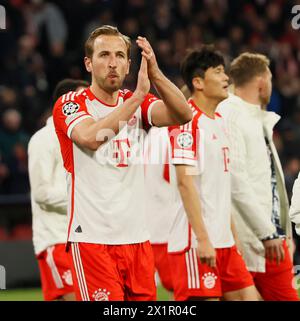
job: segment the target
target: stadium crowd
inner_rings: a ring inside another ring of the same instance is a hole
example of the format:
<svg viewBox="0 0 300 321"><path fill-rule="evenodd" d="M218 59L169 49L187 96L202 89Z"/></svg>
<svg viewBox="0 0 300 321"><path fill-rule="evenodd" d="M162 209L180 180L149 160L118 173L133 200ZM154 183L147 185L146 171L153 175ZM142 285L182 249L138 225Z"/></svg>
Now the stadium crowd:
<svg viewBox="0 0 300 321"><path fill-rule="evenodd" d="M14 1L7 1L4 5L7 12L7 29L0 34L4 45L0 51L2 72L0 78L0 194L29 194L27 148L29 139L45 122L52 110L54 100L51 96L54 87L61 78L89 79L83 64L83 44L88 34L98 26L104 24L117 25L120 30L135 40L139 34L145 35L153 44L159 65L164 73L180 88L183 84L179 71L179 65L189 48L200 48L203 43L213 43L222 53L227 64L243 51L253 51L262 53L270 57L274 88L268 109L277 112L282 117L274 132L274 138L284 169L287 187L290 196L293 183L300 169L300 156L297 147L300 142L300 133L297 127L300 117L300 101L297 94L300 86L298 66L298 49L300 38L291 23L291 6L296 3L292 1L212 1L146 1L142 0L110 1L80 0L62 3L58 1L48 2L42 0ZM153 54L147 53L147 40L140 37L131 54L132 62L131 71L124 85L133 90L142 83L136 84L137 72L146 68L139 65L140 47L149 62ZM161 109L151 108L154 124L171 123L170 118L161 119ZM71 112L75 104L68 102L67 106L70 110L63 109L64 116ZM77 130L73 136L76 143L81 142L80 137ZM80 224L74 232L82 233ZM174 113L179 104L173 101ZM271 238L263 238L262 241L273 240L273 233ZM157 86L158 93L164 88ZM84 95L93 95L87 90ZM126 100L130 97L125 92ZM56 123L59 116L55 115ZM150 71L149 79L153 76Z"/></svg>
<svg viewBox="0 0 300 321"><path fill-rule="evenodd" d="M179 64L188 49L198 47L203 43L214 43L222 52L228 62L242 51L256 51L266 54L271 60L274 87L271 102L268 108L280 114L282 118L275 131L277 147L283 164L289 196L295 178L300 168L300 152L298 147L300 142L300 101L298 93L300 88L299 67L299 56L300 36L298 31L293 29L291 23L291 8L297 1L273 1L261 0L249 1L207 0L203 1L181 0L173 1L119 0L109 1L83 0L69 1L12 0L3 2L7 15L7 29L0 32L1 47L0 52L1 73L0 78L0 115L1 119L0 138L0 193L5 194L14 194L25 193L29 191L26 150L29 137L44 124L52 104L51 94L56 83L63 78L88 79L83 63L83 43L86 36L95 27L102 24L116 25L133 39L140 34L145 35L153 44L160 66L172 81L180 87L183 83L179 73ZM134 88L138 63L131 66L132 72L126 80L126 88ZM132 61L138 61L138 50L135 45L132 52Z"/></svg>

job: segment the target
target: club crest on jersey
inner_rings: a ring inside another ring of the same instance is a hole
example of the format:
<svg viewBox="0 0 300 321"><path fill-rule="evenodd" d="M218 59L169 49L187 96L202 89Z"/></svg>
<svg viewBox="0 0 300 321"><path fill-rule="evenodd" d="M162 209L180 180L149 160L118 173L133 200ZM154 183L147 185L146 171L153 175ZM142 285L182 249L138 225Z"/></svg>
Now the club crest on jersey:
<svg viewBox="0 0 300 321"><path fill-rule="evenodd" d="M109 301L109 298L110 292L109 292L105 289L99 289L95 291L93 295L92 295L95 301Z"/></svg>
<svg viewBox="0 0 300 321"><path fill-rule="evenodd" d="M182 132L184 133L179 134L177 138L177 144L182 148L190 148L192 146L193 142L193 138L192 134L191 134L187 132Z"/></svg>
<svg viewBox="0 0 300 321"><path fill-rule="evenodd" d="M210 272L206 273L205 272L202 278L203 282L204 282L204 286L208 289L211 289L215 287L217 277L214 273Z"/></svg>
<svg viewBox="0 0 300 321"><path fill-rule="evenodd" d="M77 112L79 108L79 104L74 102L68 102L63 105L62 110L64 115L69 116Z"/></svg>

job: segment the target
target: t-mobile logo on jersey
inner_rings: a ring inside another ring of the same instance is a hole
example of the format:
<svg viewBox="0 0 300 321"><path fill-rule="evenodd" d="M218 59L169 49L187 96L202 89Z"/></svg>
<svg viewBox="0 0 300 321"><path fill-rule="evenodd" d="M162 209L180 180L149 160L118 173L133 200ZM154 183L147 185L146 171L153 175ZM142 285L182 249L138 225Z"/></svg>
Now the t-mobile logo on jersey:
<svg viewBox="0 0 300 321"><path fill-rule="evenodd" d="M224 163L224 171L227 172L228 172L229 156L228 157L229 153L229 148L227 147L223 147L222 149L223 153Z"/></svg>
<svg viewBox="0 0 300 321"><path fill-rule="evenodd" d="M130 144L128 138L124 139L122 139L116 140L113 141L114 147L114 149L113 158L117 159L117 167L128 167L128 159L130 156Z"/></svg>
<svg viewBox="0 0 300 321"><path fill-rule="evenodd" d="M0 5L0 30L2 29L6 29L6 11L4 6Z"/></svg>
<svg viewBox="0 0 300 321"><path fill-rule="evenodd" d="M6 289L6 271L4 267L5 266L0 265L0 290Z"/></svg>

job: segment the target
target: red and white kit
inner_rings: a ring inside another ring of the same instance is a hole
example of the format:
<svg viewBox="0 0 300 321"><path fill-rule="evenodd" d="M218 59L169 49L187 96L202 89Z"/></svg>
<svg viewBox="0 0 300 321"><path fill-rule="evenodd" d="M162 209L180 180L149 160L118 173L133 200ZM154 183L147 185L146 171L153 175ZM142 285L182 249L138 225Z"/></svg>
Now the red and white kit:
<svg viewBox="0 0 300 321"><path fill-rule="evenodd" d="M169 265L167 247L170 230L176 214L177 187L175 170L174 166L170 164L171 158L171 148L168 133L168 128L164 127L160 128L152 127L147 136L145 142L145 170L146 204L146 208L148 227L150 234L150 240L154 255L155 265L162 283L165 288L171 291L173 289L171 272Z"/></svg>
<svg viewBox="0 0 300 321"><path fill-rule="evenodd" d="M65 177L65 173L58 140L56 135L52 117L47 120L47 125L35 133L30 140L28 148L29 172L31 191L32 222L34 251L38 260L40 271L43 295L45 300L55 300L69 293L74 292L72 284L71 269L71 262L68 254L64 251L65 247L67 228L67 189Z"/></svg>
<svg viewBox="0 0 300 321"><path fill-rule="evenodd" d="M113 111L133 94L128 90L119 91L117 105L107 105L96 98L89 88L79 93L71 92L64 95L56 102L53 113L56 130L59 139L65 167L67 171L68 191L69 200L68 209L69 224L68 229L68 241L73 242L112 245L126 245L140 243L149 240L145 215L144 177L143 154L143 141L144 137L142 129L149 129L151 125L151 109L159 99L149 93L133 116L115 137L94 151L79 147L71 140L71 133L75 125L87 118L92 118L96 121L105 117ZM92 299L91 294L104 287L96 282L90 287L86 283L85 274L95 273L85 268L85 262L75 261L75 268L80 279L81 289L87 289L88 295L83 295L81 290L81 299ZM77 258L81 258L79 245L76 249ZM106 288L111 293L109 299L114 299L114 292ZM149 273L153 273L154 269L149 265ZM119 293L115 298L120 299Z"/></svg>
<svg viewBox="0 0 300 321"><path fill-rule="evenodd" d="M189 223L182 201L178 207L176 218L171 230L168 247L173 267L176 263L179 268L172 270L174 283L174 294L176 300L184 300L196 296L222 296L222 288L232 291L240 289L253 284L249 274L241 257L237 252L231 230L231 197L229 163L229 145L222 117L217 112L213 119L201 111L191 98L189 102L194 113L193 120L189 123L179 127L170 127L169 132L172 148L172 160L175 165L190 165L191 174L194 175L195 184L200 201L202 217L210 240L213 246L217 251L217 269L212 269L201 263L196 255L197 241ZM227 265L226 272L223 267L225 260ZM230 277L232 270L238 273ZM228 249L227 253L224 249Z"/></svg>

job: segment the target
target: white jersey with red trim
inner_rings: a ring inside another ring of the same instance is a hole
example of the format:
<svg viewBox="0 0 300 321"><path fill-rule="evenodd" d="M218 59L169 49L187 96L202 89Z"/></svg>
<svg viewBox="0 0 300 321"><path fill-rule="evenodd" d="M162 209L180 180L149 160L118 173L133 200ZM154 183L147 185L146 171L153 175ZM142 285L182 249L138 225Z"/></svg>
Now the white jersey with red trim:
<svg viewBox="0 0 300 321"><path fill-rule="evenodd" d="M215 118L211 118L202 112L190 98L189 102L194 114L193 120L189 123L179 127L170 127L169 132L172 148L172 161L174 165L179 164L190 165L191 174L194 175L195 183L200 200L203 220L210 240L214 248L227 248L234 245L234 241L231 229L231 197L229 163L229 144L222 117L216 112ZM197 241L189 223L181 200L177 213L176 218L171 231L168 246L168 252L181 252L197 246Z"/></svg>
<svg viewBox="0 0 300 321"><path fill-rule="evenodd" d="M56 130L60 143L64 164L68 174L67 178L69 202L68 207L68 241L77 242L84 242L100 244L130 244L143 242L149 239L149 234L146 227L144 191L143 141L144 137L143 127L149 128L151 124L151 109L159 99L149 93L133 116L114 138L102 145L95 151L80 147L70 139L73 127L85 118L92 118L96 121L105 117L113 111L133 94L129 91L119 91L117 104L113 106L107 105L96 98L89 88L79 93L70 92L62 96L55 104L53 114Z"/></svg>
<svg viewBox="0 0 300 321"><path fill-rule="evenodd" d="M35 133L31 138L28 147L28 167L31 191L32 226L34 251L36 255L40 254L50 246L65 243L67 234L67 187L63 162L60 152L59 142L56 135L52 117L47 120L47 125Z"/></svg>
<svg viewBox="0 0 300 321"><path fill-rule="evenodd" d="M146 197L146 210L148 227L150 234L150 242L153 244L160 244L168 242L169 233L176 214L176 195L177 191L175 167L171 163L171 147L168 135L168 128L164 127L160 128L152 127L147 136L145 142L145 175Z"/></svg>

